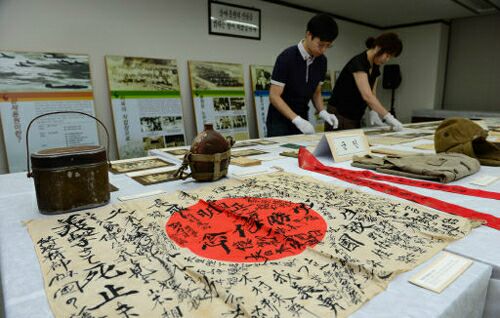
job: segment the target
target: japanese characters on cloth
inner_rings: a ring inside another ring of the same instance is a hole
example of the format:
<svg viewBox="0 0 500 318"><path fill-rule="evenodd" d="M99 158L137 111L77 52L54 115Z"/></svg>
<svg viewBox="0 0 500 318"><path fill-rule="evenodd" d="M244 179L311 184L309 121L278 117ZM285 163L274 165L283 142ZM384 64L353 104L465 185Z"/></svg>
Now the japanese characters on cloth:
<svg viewBox="0 0 500 318"><path fill-rule="evenodd" d="M473 189L456 185L448 185L381 174L376 174L368 170L357 171L335 167L327 166L321 163L314 155L304 148L300 148L298 155L299 166L303 169L331 176L347 182L361 186L365 186L377 191L418 203L422 205L455 215L457 215L481 222L490 227L500 230L500 218L488 213L484 213L458 205L420 194L377 181L386 181L430 189L462 194L465 195L500 200L500 192L496 192L477 189Z"/></svg>
<svg viewBox="0 0 500 318"><path fill-rule="evenodd" d="M470 232L473 225L469 220L400 201L390 200L349 189L338 188L311 178L285 173L276 173L240 181L229 180L198 190L146 198L77 213L30 221L27 225L39 259L48 301L56 317L240 317L346 317L383 290L397 274L411 269L428 259L452 241L462 238Z"/></svg>

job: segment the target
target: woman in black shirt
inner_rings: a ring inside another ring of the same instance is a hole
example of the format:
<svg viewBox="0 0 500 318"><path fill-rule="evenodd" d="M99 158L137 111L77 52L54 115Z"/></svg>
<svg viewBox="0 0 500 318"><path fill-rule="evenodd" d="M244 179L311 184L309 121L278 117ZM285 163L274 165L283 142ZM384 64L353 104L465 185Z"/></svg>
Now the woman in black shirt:
<svg viewBox="0 0 500 318"><path fill-rule="evenodd" d="M368 49L350 60L342 70L336 82L332 92L332 96L329 101L327 110L338 118L339 124L338 129L352 129L361 127L361 119L368 105L370 108L370 122L376 125L385 125L380 118L394 130L402 130L402 124L387 111L376 96L376 89L377 77L380 75L379 66L385 64L393 57L398 57L402 50L402 42L395 33L385 33L375 38L371 37L366 40L366 45ZM333 127L325 123L325 131L332 131Z"/></svg>

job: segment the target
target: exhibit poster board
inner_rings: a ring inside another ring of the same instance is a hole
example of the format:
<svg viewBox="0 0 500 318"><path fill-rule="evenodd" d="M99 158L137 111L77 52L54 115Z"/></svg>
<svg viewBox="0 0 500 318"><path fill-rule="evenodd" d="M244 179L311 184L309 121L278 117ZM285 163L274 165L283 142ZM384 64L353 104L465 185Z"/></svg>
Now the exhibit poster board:
<svg viewBox="0 0 500 318"><path fill-rule="evenodd" d="M250 71L252 84L251 84L253 96L256 115L258 134L260 138L268 137L267 132L266 122L268 110L270 104L269 97L270 82L273 69L273 66L267 65L250 65ZM308 116L311 123L315 128L316 132L320 132L324 131L324 122L318 115L316 109L311 101L309 104L309 111ZM331 95L332 87L330 73L328 70L322 88L322 94L325 108Z"/></svg>
<svg viewBox="0 0 500 318"><path fill-rule="evenodd" d="M270 103L269 98L269 93L271 77L273 69L273 66L267 65L250 65L251 83L256 116L258 135L260 138L267 137L267 130L266 121L268 108Z"/></svg>
<svg viewBox="0 0 500 318"><path fill-rule="evenodd" d="M177 64L176 60L138 57L114 56L106 56L105 58L118 151L120 159L124 159L145 156L150 149L180 146L185 145L185 134Z"/></svg>
<svg viewBox="0 0 500 318"><path fill-rule="evenodd" d="M267 111L269 107L269 89L271 85L271 76L273 72L273 67L270 65L250 65L250 77L252 81L252 90L253 98L255 109L255 117L257 121L257 131L259 135L259 138L267 137L267 127L266 125Z"/></svg>
<svg viewBox="0 0 500 318"><path fill-rule="evenodd" d="M230 136L237 140L244 140L249 138L248 118L245 97L243 72L243 68L242 64L223 63L217 62L189 61L189 68L190 80L197 131L200 132L204 130L204 123L213 123L215 130L225 136Z"/></svg>
<svg viewBox="0 0 500 318"><path fill-rule="evenodd" d="M94 116L93 96L88 55L38 52L24 52L0 51L0 111L7 156L9 172L17 172L26 170L26 130L31 120L37 116L51 112L60 111L77 111L86 113ZM30 151L34 152L46 148L90 145L99 144L96 122L86 116L75 114L58 114L43 117L35 121L29 132Z"/></svg>

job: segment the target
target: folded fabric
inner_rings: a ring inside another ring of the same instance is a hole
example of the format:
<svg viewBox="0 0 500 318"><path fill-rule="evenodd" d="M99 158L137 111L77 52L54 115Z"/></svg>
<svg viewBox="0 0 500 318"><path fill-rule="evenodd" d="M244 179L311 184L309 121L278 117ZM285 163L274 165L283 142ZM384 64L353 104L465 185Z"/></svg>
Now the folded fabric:
<svg viewBox="0 0 500 318"><path fill-rule="evenodd" d="M352 166L357 167L376 170L377 172L413 178L435 181L443 183L448 183L473 174L479 170L480 166L479 161L463 154L455 153L442 153L440 154L424 154L397 156L393 156L377 157L369 155L365 155L364 157L354 156Z"/></svg>
<svg viewBox="0 0 500 318"><path fill-rule="evenodd" d="M440 153L444 152L451 153L461 153L479 160L482 165L495 166L500 166L500 145L496 143L492 143L486 140L489 133L480 126L469 119L461 118L450 118L443 121L436 130L434 139L436 153Z"/></svg>

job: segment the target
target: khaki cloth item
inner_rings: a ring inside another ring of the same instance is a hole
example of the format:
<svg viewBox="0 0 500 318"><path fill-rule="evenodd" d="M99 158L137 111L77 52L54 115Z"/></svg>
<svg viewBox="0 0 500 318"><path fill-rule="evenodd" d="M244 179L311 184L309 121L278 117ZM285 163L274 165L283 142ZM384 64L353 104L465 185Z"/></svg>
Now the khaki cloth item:
<svg viewBox="0 0 500 318"><path fill-rule="evenodd" d="M463 118L451 118L443 121L437 129L434 137L436 153L440 153L444 152L451 153L461 153L474 158L477 158L482 165L495 166L500 166L500 144L492 143L487 141L488 132L471 120Z"/></svg>
<svg viewBox="0 0 500 318"><path fill-rule="evenodd" d="M387 156L382 158L368 155L362 157L354 156L352 166L368 169L372 169L378 172L407 177L435 181L443 183L448 183L476 173L480 167L480 163L475 159L462 154L454 153L446 153L442 154L424 154L401 156Z"/></svg>

